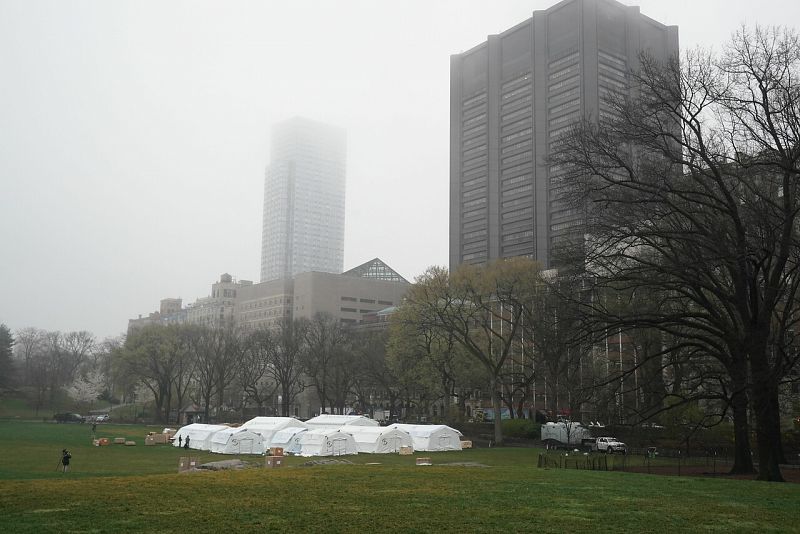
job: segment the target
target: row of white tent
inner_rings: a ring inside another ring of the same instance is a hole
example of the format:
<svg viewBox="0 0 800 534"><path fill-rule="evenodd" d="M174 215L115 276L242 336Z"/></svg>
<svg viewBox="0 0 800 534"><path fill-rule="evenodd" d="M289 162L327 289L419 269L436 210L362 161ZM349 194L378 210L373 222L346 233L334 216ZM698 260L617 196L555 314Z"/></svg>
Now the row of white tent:
<svg viewBox="0 0 800 534"><path fill-rule="evenodd" d="M177 447L185 445L188 439L189 448L225 454L264 454L274 447L282 447L285 453L303 456L332 456L362 453L396 453L403 447L410 447L415 451L436 451L461 450L461 432L445 425L423 425L395 424L383 427L376 421L363 416L329 415L325 414L303 422L291 417L256 417L237 427L195 423L180 428L175 435L173 444Z"/></svg>

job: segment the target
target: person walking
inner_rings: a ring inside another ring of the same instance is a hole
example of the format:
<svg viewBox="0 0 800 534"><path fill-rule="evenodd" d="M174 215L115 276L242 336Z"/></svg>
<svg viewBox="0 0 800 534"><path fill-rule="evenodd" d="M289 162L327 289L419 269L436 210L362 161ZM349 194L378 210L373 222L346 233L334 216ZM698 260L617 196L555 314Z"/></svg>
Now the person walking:
<svg viewBox="0 0 800 534"><path fill-rule="evenodd" d="M182 447L182 440L183 440L182 436L179 435L179 440L178 438L179 443L179 447Z"/></svg>
<svg viewBox="0 0 800 534"><path fill-rule="evenodd" d="M65 473L69 470L68 469L70 463L71 455L67 449L63 449L62 452L61 463L63 467L63 471L61 471Z"/></svg>
<svg viewBox="0 0 800 534"><path fill-rule="evenodd" d="M184 449L189 449L190 438L187 434L185 441L184 442Z"/></svg>

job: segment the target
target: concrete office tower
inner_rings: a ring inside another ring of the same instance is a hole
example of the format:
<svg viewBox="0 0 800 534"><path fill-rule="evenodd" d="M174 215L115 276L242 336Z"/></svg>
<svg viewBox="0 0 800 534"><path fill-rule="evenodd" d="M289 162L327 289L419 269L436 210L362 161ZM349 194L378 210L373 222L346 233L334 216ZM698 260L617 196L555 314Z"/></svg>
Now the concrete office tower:
<svg viewBox="0 0 800 534"><path fill-rule="evenodd" d="M450 228L450 269L462 263L481 263L504 257L529 256L551 268L553 247L561 240L584 236L585 230L580 210L571 209L558 199L564 186L563 169L547 166L546 157L572 122L584 117L594 120L610 112L607 95L628 93L627 72L638 67L640 51L646 50L660 61L678 54L678 28L661 24L639 13L639 7L629 7L612 0L565 0L548 9L534 12L533 17L469 50L451 57Z"/></svg>
<svg viewBox="0 0 800 534"><path fill-rule="evenodd" d="M274 126L272 136L271 162L266 174L264 194L262 244L261 282L279 279L310 271L340 273L343 269L343 253L344 249L346 137L343 129L300 118L294 118Z"/></svg>

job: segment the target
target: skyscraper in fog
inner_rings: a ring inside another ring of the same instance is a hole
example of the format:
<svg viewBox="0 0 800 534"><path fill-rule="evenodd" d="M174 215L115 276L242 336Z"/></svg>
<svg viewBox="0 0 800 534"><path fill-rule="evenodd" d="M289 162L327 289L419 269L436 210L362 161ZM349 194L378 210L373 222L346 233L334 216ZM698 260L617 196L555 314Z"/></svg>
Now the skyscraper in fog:
<svg viewBox="0 0 800 534"><path fill-rule="evenodd" d="M311 271L341 273L343 269L346 168L346 137L343 129L301 118L294 118L274 126L272 134L271 159L265 178L263 213L261 282L288 277Z"/></svg>
<svg viewBox="0 0 800 534"><path fill-rule="evenodd" d="M534 12L531 18L469 50L451 57L450 200L450 268L466 263L481 263L503 257L530 256L550 267L553 247L561 240L581 238L584 232L582 213L558 199L565 186L563 169L547 166L546 157L573 121L583 118L595 120L613 112L607 104L612 94L628 94L627 72L638 67L640 52L646 50L655 58L664 61L678 53L678 29L674 26L668 27L641 14L638 7L629 7L612 0L565 0L546 10Z"/></svg>

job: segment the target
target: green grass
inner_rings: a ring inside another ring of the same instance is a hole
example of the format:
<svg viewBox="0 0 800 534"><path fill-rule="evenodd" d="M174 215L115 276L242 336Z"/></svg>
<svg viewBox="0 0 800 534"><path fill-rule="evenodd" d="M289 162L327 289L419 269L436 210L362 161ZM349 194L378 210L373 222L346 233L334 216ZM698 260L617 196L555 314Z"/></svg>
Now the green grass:
<svg viewBox="0 0 800 534"><path fill-rule="evenodd" d="M347 457L354 465L300 466L309 459L288 457L286 467L228 472L177 474L177 463L184 450L165 446L143 447L144 426L98 426L99 435L137 439L137 447L92 447L89 438L90 426L35 423L0 423L0 532L220 532L229 531L304 532L321 529L325 532L612 532L799 532L800 485L700 478L651 476L642 474L535 468L538 451L531 449L476 449L453 453L424 453L432 458L434 466L415 467L414 456L362 455ZM66 475L56 472L59 451L66 446L73 452L73 470ZM477 462L490 467L443 465L454 462ZM228 458L199 452L200 461Z"/></svg>

